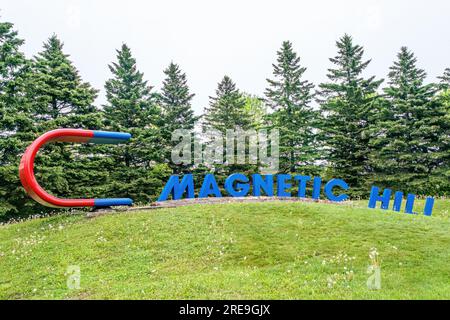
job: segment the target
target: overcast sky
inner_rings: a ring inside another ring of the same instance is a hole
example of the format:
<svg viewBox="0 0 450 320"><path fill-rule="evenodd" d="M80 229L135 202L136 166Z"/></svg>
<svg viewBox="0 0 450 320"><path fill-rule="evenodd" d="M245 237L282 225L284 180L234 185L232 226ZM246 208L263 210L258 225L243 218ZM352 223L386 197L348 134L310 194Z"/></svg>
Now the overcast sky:
<svg viewBox="0 0 450 320"><path fill-rule="evenodd" d="M441 74L445 67L450 67L450 1L446 0L339 0L292 1L284 0L224 0L220 1L180 0L141 1L83 0L75 1L49 0L2 0L0 7L1 20L13 22L21 37L26 40L23 50L30 57L40 51L43 43L52 33L56 33L65 43L65 49L85 80L101 91L97 100L98 105L105 102L103 84L111 75L106 65L115 59L115 50L124 42L130 46L140 69L150 84L159 90L163 77L163 69L172 61L177 62L187 74L190 88L196 95L192 104L196 112L200 113L208 102L208 96L213 95L218 81L226 74L230 75L242 91L262 95L266 86L266 78L271 76L272 64L276 58L276 52L283 40L290 40L301 57L301 63L308 68L305 77L316 84L325 80L327 68L331 67L328 58L336 55L335 41L346 32L352 35L357 43L365 46L365 58L373 58L365 74L384 78L400 47L405 45L414 51L419 60L419 66L426 70L430 80Z"/></svg>

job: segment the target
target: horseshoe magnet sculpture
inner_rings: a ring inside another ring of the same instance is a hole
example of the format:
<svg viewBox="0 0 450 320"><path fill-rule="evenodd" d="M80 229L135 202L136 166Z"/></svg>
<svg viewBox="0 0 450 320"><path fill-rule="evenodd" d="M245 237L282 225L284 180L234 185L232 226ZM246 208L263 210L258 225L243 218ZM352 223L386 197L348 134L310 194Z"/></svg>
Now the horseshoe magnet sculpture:
<svg viewBox="0 0 450 320"><path fill-rule="evenodd" d="M26 150L21 160L19 170L19 175L23 186L28 194L35 200L43 205L51 207L104 207L109 206L132 205L132 199L126 198L111 198L89 199L65 199L56 197L46 192L38 183L34 174L34 163L35 157L39 149L47 143L52 142L94 143L99 144L116 144L128 141L132 135L128 133L99 131L76 129L57 129L45 133L35 140Z"/></svg>

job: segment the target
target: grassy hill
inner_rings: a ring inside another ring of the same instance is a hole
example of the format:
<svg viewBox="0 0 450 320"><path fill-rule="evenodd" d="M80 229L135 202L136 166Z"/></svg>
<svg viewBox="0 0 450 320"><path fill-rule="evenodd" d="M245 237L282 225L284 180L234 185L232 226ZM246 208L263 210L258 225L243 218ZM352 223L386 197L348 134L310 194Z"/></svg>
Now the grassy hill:
<svg viewBox="0 0 450 320"><path fill-rule="evenodd" d="M83 215L57 216L0 226L0 299L47 298L54 299L133 298L168 299L172 298L265 299L388 299L411 298L450 299L450 200L438 200L432 217L366 209L366 202L341 205L310 203L285 203L281 202L238 204L196 205L177 208L106 215L87 220ZM381 290L367 289L369 251L376 247L381 263ZM65 274L69 265L78 265L81 271L81 289L67 289Z"/></svg>

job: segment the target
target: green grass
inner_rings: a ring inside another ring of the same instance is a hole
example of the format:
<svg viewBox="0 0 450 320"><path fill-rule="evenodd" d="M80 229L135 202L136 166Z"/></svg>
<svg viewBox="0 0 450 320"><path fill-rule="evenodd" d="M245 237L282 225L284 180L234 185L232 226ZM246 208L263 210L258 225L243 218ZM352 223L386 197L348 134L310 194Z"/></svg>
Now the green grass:
<svg viewBox="0 0 450 320"><path fill-rule="evenodd" d="M170 209L114 214L88 219L81 215L49 217L0 227L0 299L115 299L119 298L174 299L444 299L450 299L450 200L437 200L432 217L366 209L366 201L343 205L281 202L250 204L198 205ZM367 289L368 267L371 263L368 254L372 247L377 249L381 263L381 290ZM81 289L67 289L65 272L70 265L78 265L81 270Z"/></svg>

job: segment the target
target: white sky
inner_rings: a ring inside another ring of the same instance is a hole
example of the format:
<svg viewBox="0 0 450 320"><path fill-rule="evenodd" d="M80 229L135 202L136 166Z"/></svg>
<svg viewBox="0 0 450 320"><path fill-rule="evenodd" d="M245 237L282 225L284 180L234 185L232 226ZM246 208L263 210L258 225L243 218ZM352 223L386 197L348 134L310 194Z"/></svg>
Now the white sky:
<svg viewBox="0 0 450 320"><path fill-rule="evenodd" d="M331 66L328 58L336 55L335 41L346 32L352 35L357 43L365 46L366 58L373 58L366 74L385 77L400 47L406 45L415 52L419 60L419 66L427 70L430 81L442 73L445 67L450 67L450 1L446 0L317 0L313 1L265 0L226 0L219 1L181 0L139 1L86 0L72 1L52 0L1 0L0 9L1 20L14 23L19 35L27 41L22 50L30 57L40 51L43 43L52 33L56 33L65 43L65 52L69 54L84 79L101 91L96 104L105 103L103 84L111 75L106 65L115 59L115 50L124 42L130 46L140 68L151 86L159 89L163 78L163 69L173 60L186 72L192 92L197 93L192 105L199 114L208 102L208 96L213 95L218 81L226 74L230 75L242 91L262 95L266 86L265 78L270 77L277 50L283 40L291 40L302 59L302 64L308 68L305 77L316 84L325 80L327 68Z"/></svg>

